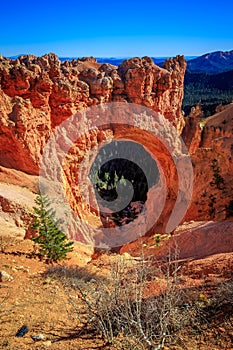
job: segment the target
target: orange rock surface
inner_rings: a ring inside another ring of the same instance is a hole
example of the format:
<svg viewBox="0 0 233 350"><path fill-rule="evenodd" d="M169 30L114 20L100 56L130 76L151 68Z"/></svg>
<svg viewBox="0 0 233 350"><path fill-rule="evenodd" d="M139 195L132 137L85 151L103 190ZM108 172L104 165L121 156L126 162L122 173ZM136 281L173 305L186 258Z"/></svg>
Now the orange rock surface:
<svg viewBox="0 0 233 350"><path fill-rule="evenodd" d="M194 170L194 190L191 204L184 220L228 220L231 209L232 193L232 119L233 107L232 105L205 121L195 113L184 121L181 109L183 94L183 85L186 62L183 56L178 56L165 62L163 68L156 66L150 57L135 58L124 61L119 67L108 64L98 64L94 58L85 58L71 61L61 62L55 54L48 54L41 57L29 56L22 56L15 60L0 58L0 167L20 171L29 175L38 175L40 159L47 141L56 127L73 115L92 106L113 102L133 103L144 106L163 115L176 129L182 136L190 152ZM76 148L71 149L65 160L64 170L67 199L71 202L82 217L99 225L98 212L94 213L88 205L83 205L80 192L76 189L78 164L99 142L120 139L124 136L144 145L154 158L160 161L167 183L166 206L159 220L160 227L163 228L169 217L177 195L177 173L171 158L157 141L144 134L137 133L134 128L122 129L110 126L104 130L97 128L83 138L77 141ZM216 181L216 171L222 179L220 185ZM149 205L146 209L151 212L157 208ZM167 135L169 142L173 142L173 136ZM8 182L12 184L12 172ZM73 158L79 159L74 165ZM185 195L186 184L182 190ZM4 183L8 179L4 174ZM88 119L82 122L88 124ZM88 175L88 166L85 170Z"/></svg>
<svg viewBox="0 0 233 350"><path fill-rule="evenodd" d="M114 101L124 101L142 104L162 113L167 118L174 123L181 132L184 121L181 114L181 106L183 94L183 81L186 64L185 59L179 56L166 62L166 69L158 68L149 57L131 59L123 62L119 68L108 64L98 64L94 58L61 62L55 54L49 54L42 57L28 56L22 56L15 60L0 58L0 65L0 165L24 171L30 174L38 174L38 162L45 143L54 127L78 111L92 105Z"/></svg>
<svg viewBox="0 0 233 350"><path fill-rule="evenodd" d="M193 164L194 170L194 185L193 198L186 219L205 220L213 219L219 221L226 220L232 220L232 211L231 204L233 194L232 179L233 169L232 154L233 150L232 145L233 115L233 104L230 104L222 111L206 119L196 116L188 118L182 135L185 142L189 149Z"/></svg>

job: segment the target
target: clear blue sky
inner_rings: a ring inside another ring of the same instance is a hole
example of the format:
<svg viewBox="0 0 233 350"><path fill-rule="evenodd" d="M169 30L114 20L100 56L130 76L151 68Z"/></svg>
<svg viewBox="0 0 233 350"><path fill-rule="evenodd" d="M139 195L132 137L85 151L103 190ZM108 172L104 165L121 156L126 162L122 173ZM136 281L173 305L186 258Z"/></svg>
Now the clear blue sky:
<svg viewBox="0 0 233 350"><path fill-rule="evenodd" d="M98 1L63 0L59 1L0 0L1 17L0 44L0 53L5 56L15 55L22 53L40 55L50 52L54 52L60 56L87 56L91 55L99 57L104 56L112 57L131 56L173 56L177 54L198 55L208 52L221 50L226 51L233 49L233 0L212 1L198 0L194 1L146 0L138 2L129 0L109 1L104 0Z"/></svg>

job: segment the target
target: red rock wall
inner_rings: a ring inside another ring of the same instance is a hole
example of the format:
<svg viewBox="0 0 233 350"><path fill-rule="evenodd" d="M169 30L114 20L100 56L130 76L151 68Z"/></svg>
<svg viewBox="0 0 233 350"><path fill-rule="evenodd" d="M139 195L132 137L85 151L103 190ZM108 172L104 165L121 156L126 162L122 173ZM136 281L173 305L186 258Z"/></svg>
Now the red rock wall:
<svg viewBox="0 0 233 350"><path fill-rule="evenodd" d="M193 162L194 172L194 189L192 202L185 219L205 220L209 219L222 221L223 219L232 220L232 217L227 215L227 208L233 197L233 145L232 131L233 129L233 104L229 104L225 109L211 117L204 119L200 117L193 115L188 118L182 136L189 150ZM223 178L223 183L218 185L214 178L214 172L216 175L216 170L212 169L215 162L218 169L219 176Z"/></svg>
<svg viewBox="0 0 233 350"><path fill-rule="evenodd" d="M61 62L56 55L50 54L42 57L28 56L23 56L15 60L0 58L0 166L19 170L29 174L38 175L40 158L47 140L56 126L77 112L92 106L109 102L129 102L145 106L161 114L174 125L179 133L183 132L183 137L190 150L194 166L194 190L192 202L186 216L185 220L225 219L226 213L225 209L232 197L232 108L226 117L226 110L219 113L220 117L213 119L209 118L206 124L195 116L191 116L186 122L186 126L183 131L184 120L181 110L183 94L183 85L186 62L184 57L180 56L166 61L163 68L157 67L149 57L129 59L125 61L118 67L107 64L98 64L94 58ZM79 154L82 158L100 139L107 139L112 137L111 130L97 130L94 134L79 142ZM213 178L213 172L211 166L213 159L217 159L225 182L224 189L219 189L210 184ZM72 172L72 166L67 166L65 170L66 176L71 178L67 183L67 198L74 202L80 195L69 190L75 180L75 171ZM162 217L169 216L170 206L175 200L176 185L172 180L175 175L171 177L167 176L169 187L167 195L171 199ZM157 152L154 156L161 156L161 162L165 164L165 169L170 167L166 164L168 157ZM118 129L115 135L121 136ZM147 140L149 149L151 140ZM158 145L150 145L156 149ZM140 137L135 139L140 143Z"/></svg>
<svg viewBox="0 0 233 350"><path fill-rule="evenodd" d="M53 54L49 54L42 57L28 56L22 56L15 60L0 58L0 165L23 171L30 174L38 174L38 163L44 146L53 128L75 113L89 106L114 101L132 102L144 105L160 112L175 125L180 133L184 124L181 112L181 106L183 94L183 82L186 63L184 57L178 56L165 62L165 69L157 67L149 57L131 59L123 62L119 68L108 64L98 64L94 58L61 63L57 56Z"/></svg>

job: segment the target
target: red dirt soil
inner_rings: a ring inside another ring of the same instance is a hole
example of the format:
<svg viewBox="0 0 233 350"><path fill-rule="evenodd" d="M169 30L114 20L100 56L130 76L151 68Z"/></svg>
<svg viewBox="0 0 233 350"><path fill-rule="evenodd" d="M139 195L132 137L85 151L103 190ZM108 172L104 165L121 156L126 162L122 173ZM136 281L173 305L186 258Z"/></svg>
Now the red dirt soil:
<svg viewBox="0 0 233 350"><path fill-rule="evenodd" d="M45 349L49 348L57 350L64 349L72 350L77 349L117 349L113 347L106 346L99 336L79 334L79 322L71 310L71 306L68 299L68 290L61 280L47 277L44 273L48 270L48 265L29 255L32 250L32 241L16 238L2 237L0 268L12 276L13 280L0 283L0 317L2 325L0 331L0 349ZM180 283L181 288L189 290L192 298L198 298L202 289L206 294L210 293L222 282L232 277L233 273L233 259L231 231L232 223L217 224L209 223L191 223L179 228L172 240L178 244L180 251L179 264L183 266L183 273ZM204 330L201 334L195 336L185 333L180 335L179 341L176 345L164 347L164 349L186 350L209 350L232 349L233 331L231 326L227 323L222 322L221 328L218 324ZM112 261L116 255L102 254L96 260L90 261L94 250L75 243L75 251L69 254L71 259L61 264L69 268L85 267L87 274L100 275L109 275ZM168 240L162 241L160 247L152 247L152 236L143 245L145 255L158 255L165 258L168 246ZM157 283L148 283L145 297L151 297L163 289L164 282L161 277ZM28 325L30 331L22 338L15 337L17 330L24 324ZM30 337L40 333L46 338L42 341L34 342ZM139 244L131 244L134 255L138 255ZM125 258L135 260L126 252L122 253ZM224 233L224 239L220 239L220 232Z"/></svg>

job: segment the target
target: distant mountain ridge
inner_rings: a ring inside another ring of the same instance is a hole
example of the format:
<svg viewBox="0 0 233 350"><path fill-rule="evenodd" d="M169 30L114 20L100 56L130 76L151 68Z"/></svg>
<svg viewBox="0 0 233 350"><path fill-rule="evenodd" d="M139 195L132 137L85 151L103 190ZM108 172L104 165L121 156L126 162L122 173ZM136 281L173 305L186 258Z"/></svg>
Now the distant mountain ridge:
<svg viewBox="0 0 233 350"><path fill-rule="evenodd" d="M233 70L233 50L229 51L225 51L227 52L219 51L205 54L194 59L188 61L187 68L188 71L192 73L203 73L216 74L225 72L231 70Z"/></svg>
<svg viewBox="0 0 233 350"><path fill-rule="evenodd" d="M185 56L187 63L187 71L193 73L204 73L215 74L222 73L228 71L233 70L233 50L224 52L218 51L205 54L201 56ZM96 59L98 63L103 63L101 64L107 63L118 66L123 62L123 61L133 57L97 57ZM169 58L167 55L163 57L151 57L156 65L162 66L165 60ZM63 62L67 60L72 61L73 59L77 59L80 57L58 57ZM17 55L9 57L11 59L16 59L20 56L25 56L21 54L22 55Z"/></svg>
<svg viewBox="0 0 233 350"><path fill-rule="evenodd" d="M107 63L118 66L119 65L125 60L132 58L133 57L98 57L96 58L98 63ZM165 57L151 57L156 65L162 66L165 61L166 60L171 57L167 56L163 56ZM188 61L192 59L197 56L185 56L186 60Z"/></svg>
<svg viewBox="0 0 233 350"><path fill-rule="evenodd" d="M96 58L98 63L107 63L118 66L124 61L131 58L133 57L121 57L117 58L113 57L110 58L106 57L98 57ZM168 57L152 57L153 60L155 64L160 65L162 65L164 62Z"/></svg>
<svg viewBox="0 0 233 350"><path fill-rule="evenodd" d="M102 64L106 63L118 66L124 61L133 57L96 57L97 62ZM165 60L171 57L167 56L163 56L165 57L152 57L153 60L156 65L162 66ZM68 61L76 60L79 58L81 58L81 55L80 57L76 56L78 57L59 57L59 58L61 62ZM21 56L27 56L27 54L20 54L18 55L7 57L14 60ZM196 58L196 56L185 56L186 60L188 61L194 58Z"/></svg>

